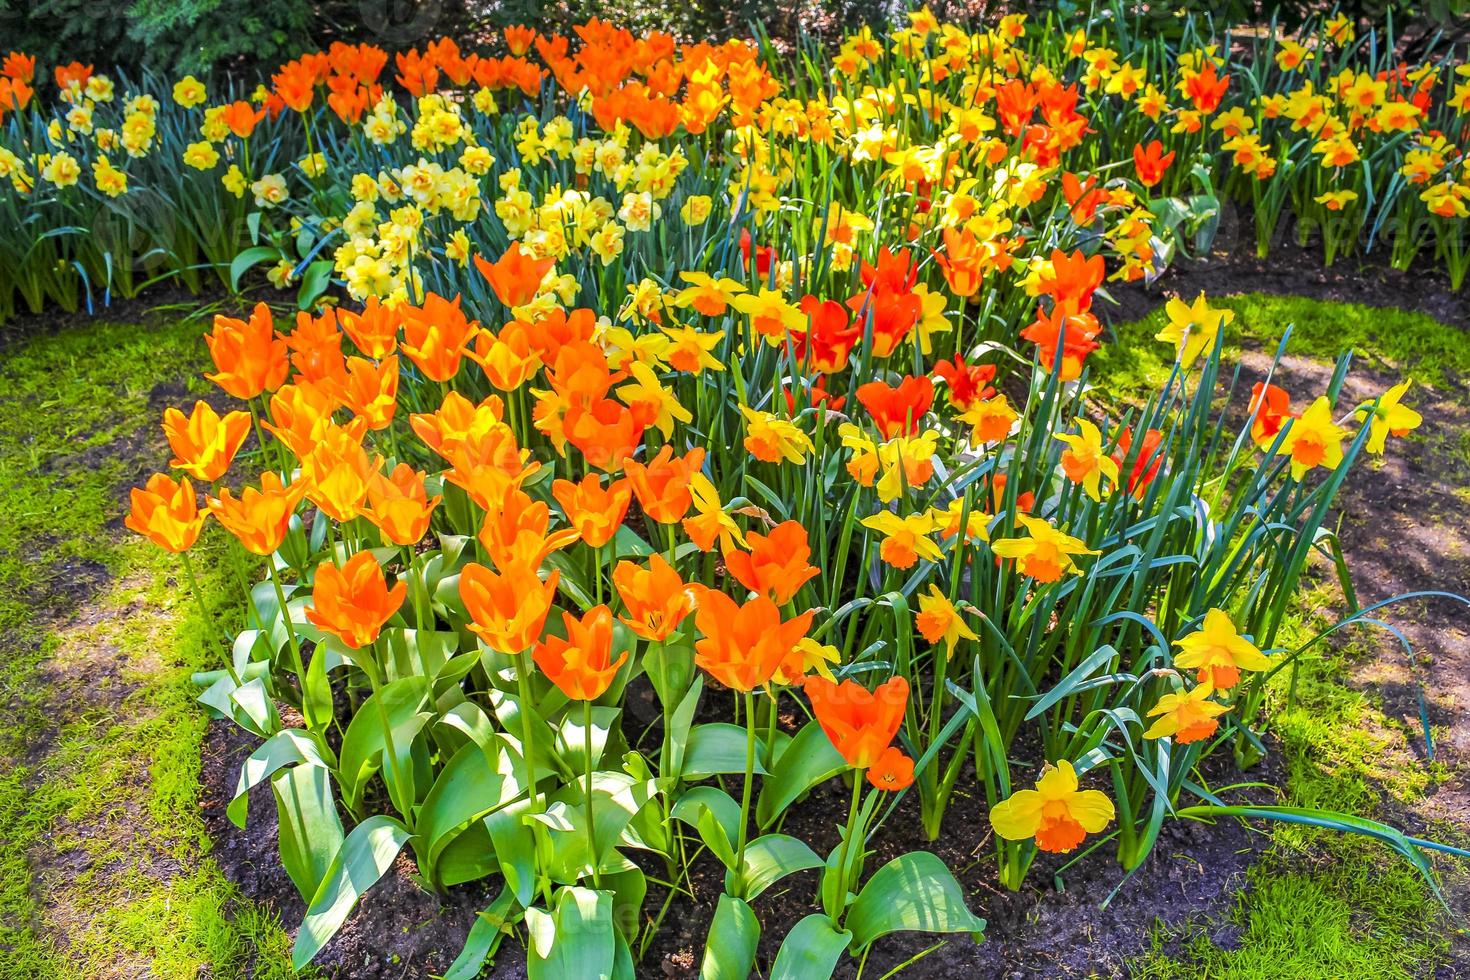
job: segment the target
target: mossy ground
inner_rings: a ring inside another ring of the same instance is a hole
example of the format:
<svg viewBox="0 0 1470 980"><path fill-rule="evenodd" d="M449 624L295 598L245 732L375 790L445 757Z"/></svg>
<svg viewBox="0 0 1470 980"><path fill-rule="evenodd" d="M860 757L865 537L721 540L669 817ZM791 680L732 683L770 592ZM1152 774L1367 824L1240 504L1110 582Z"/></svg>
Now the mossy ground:
<svg viewBox="0 0 1470 980"><path fill-rule="evenodd" d="M5 352L0 366L0 571L0 648L5 682L0 693L0 894L0 977L93 979L115 976L285 978L287 939L271 917L241 898L208 858L209 843L200 815L200 748L207 723L189 678L217 655L207 645L208 625L182 585L178 561L121 530L127 487L166 459L153 391L203 393L201 323L178 319L149 325L100 323L34 339ZM197 559L211 616L233 615L220 576L223 540L210 535Z"/></svg>
<svg viewBox="0 0 1470 980"><path fill-rule="evenodd" d="M126 488L167 460L156 422L163 405L206 393L200 321L172 319L146 325L97 323L13 346L0 362L0 574L0 660L0 840L0 978L287 978L287 937L273 918L237 893L212 861L200 814L200 747L207 724L189 675L215 665L206 623L186 592L177 562L121 530ZM1374 844L1301 827L1266 827L1273 844L1235 904L1238 939L1228 950L1214 943L1204 922L1173 936L1160 932L1133 969L1144 977L1418 977L1446 958L1451 926L1416 873ZM1290 706L1281 687L1272 724L1285 759L1285 800L1374 816L1413 805L1441 774L1404 751L1405 733L1378 709L1374 695L1343 684L1361 650L1323 647L1319 658L1304 661ZM1470 373L1470 354L1460 333L1421 316L1301 300L1248 296L1219 301L1236 310L1240 334L1269 342L1287 322L1296 323L1293 351L1328 358L1348 343L1431 382ZM1160 316L1118 329L1121 342L1099 353L1095 372L1120 389L1150 387L1168 371L1168 349L1152 340ZM209 616L226 620L236 612L217 528L198 555ZM1306 596L1302 625L1326 597Z"/></svg>

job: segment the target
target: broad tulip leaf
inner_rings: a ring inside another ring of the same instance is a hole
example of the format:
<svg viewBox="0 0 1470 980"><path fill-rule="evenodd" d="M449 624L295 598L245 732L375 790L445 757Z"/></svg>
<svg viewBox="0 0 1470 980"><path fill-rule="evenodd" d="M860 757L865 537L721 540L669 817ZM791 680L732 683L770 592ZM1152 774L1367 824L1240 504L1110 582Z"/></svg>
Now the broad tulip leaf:
<svg viewBox="0 0 1470 980"><path fill-rule="evenodd" d="M616 939L612 913L613 893L567 885L557 892L555 908L550 913L536 908L527 909L525 917L529 938L526 967L529 980L612 980L616 955Z"/></svg>
<svg viewBox="0 0 1470 980"><path fill-rule="evenodd" d="M277 807L279 830L279 852L284 867L305 902L315 895L344 839L344 831L338 815L327 769L316 765L297 765L281 772L272 779L271 784Z"/></svg>
<svg viewBox="0 0 1470 980"><path fill-rule="evenodd" d="M245 250L236 255L229 265L229 279L231 291L237 293L239 289L239 280L250 268L262 262L279 259L282 255L277 248L270 246L256 246Z"/></svg>
<svg viewBox="0 0 1470 980"><path fill-rule="evenodd" d="M673 806L670 815L695 827L706 844L728 869L735 864L734 842L738 840L740 817L740 805L726 792L712 785L703 785L689 788Z"/></svg>
<svg viewBox="0 0 1470 980"><path fill-rule="evenodd" d="M392 864L402 848L412 835L400 821L384 815L374 815L357 826L342 843L310 905L296 937L292 959L297 970L303 969L339 929L363 894L379 880Z"/></svg>
<svg viewBox="0 0 1470 980"><path fill-rule="evenodd" d="M743 900L727 894L721 894L710 928L700 972L700 980L748 980L753 968L760 935L760 925L751 907Z"/></svg>
<svg viewBox="0 0 1470 980"><path fill-rule="evenodd" d="M782 943L768 980L819 980L831 977L839 960L852 938L850 931L836 929L829 918L819 913L813 913L800 920L790 931Z"/></svg>
<svg viewBox="0 0 1470 980"><path fill-rule="evenodd" d="M481 973L487 960L492 959L504 936L510 914L515 905L514 897L509 888L505 888L488 907L478 913L476 920L470 929L464 947L445 973L442 980L475 980Z"/></svg>
<svg viewBox="0 0 1470 980"><path fill-rule="evenodd" d="M896 931L917 931L933 933L982 932L986 921L970 912L964 900L963 890L948 867L933 853L916 851L901 855L879 869L862 889L850 908L845 923L852 936L852 949L858 953L880 937Z"/></svg>
<svg viewBox="0 0 1470 980"><path fill-rule="evenodd" d="M748 842L744 860L743 895L749 901L754 901L767 888L788 875L801 871L823 867L826 861L802 841L786 834L769 834ZM733 874L727 874L727 889L732 884Z"/></svg>
<svg viewBox="0 0 1470 980"><path fill-rule="evenodd" d="M248 818L248 792L284 768L303 764L330 769L329 754L314 735L299 729L285 729L270 737L253 751L242 766L234 795L227 808L227 816L237 827L244 828Z"/></svg>
<svg viewBox="0 0 1470 980"><path fill-rule="evenodd" d="M365 701L349 723L343 741L340 760L340 777L344 802L356 813L367 780L381 768L391 771L392 767L384 761L385 733L379 706L386 712L400 766L405 773L413 772L412 745L431 715L420 710L426 702L429 681L422 677L409 677L389 683ZM397 787L391 779L387 782L395 803L403 812L403 802L412 803L412 787Z"/></svg>
<svg viewBox="0 0 1470 980"><path fill-rule="evenodd" d="M530 907L536 891L535 862L536 843L532 829L522 819L530 811L528 798L493 812L485 817L483 822L490 836L501 871L508 888L522 907Z"/></svg>
<svg viewBox="0 0 1470 980"><path fill-rule="evenodd" d="M693 727L690 732L680 773L685 779L696 780L715 775L744 774L747 766L747 733L744 727L726 723L708 723ZM764 775L766 771L761 759L762 743L757 739L753 772Z"/></svg>
<svg viewBox="0 0 1470 980"><path fill-rule="evenodd" d="M524 788L516 775L519 756L513 757L503 741L497 739L490 756L476 743L467 743L443 768L420 809L416 831L425 843L423 863L430 881L438 881L436 865L445 848L463 831L491 812L510 803L524 794Z"/></svg>
<svg viewBox="0 0 1470 980"><path fill-rule="evenodd" d="M815 786L845 770L848 765L817 722L811 722L802 728L780 754L770 776L763 781L756 808L757 821L762 828L772 825L792 803Z"/></svg>

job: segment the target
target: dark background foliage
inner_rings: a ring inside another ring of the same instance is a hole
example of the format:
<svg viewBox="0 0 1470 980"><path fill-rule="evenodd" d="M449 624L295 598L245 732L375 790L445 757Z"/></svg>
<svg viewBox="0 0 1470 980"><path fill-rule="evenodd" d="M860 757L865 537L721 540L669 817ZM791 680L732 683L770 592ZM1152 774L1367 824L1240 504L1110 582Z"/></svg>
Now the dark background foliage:
<svg viewBox="0 0 1470 980"><path fill-rule="evenodd" d="M759 19L774 39L790 40L800 31L830 40L864 23L882 24L905 8L904 0L693 0L269 0L0 0L0 51L17 49L38 55L46 65L76 60L134 74L146 67L167 73L270 69L301 51L324 47L333 40L368 41L392 50L415 46L442 35L456 36L466 48L495 48L501 27L522 22L555 33L595 15L638 30L666 29L683 38L718 38L748 34L750 23ZM1218 23L1268 22L1274 18L1289 28L1308 16L1339 8L1366 23L1380 23L1391 13L1397 28L1427 40L1441 26L1459 37L1470 31L1470 0L1344 0L1334 6L1325 0L1124 0L1131 8L1166 32L1179 23L1182 11L1212 17ZM1039 15L1050 9L1074 12L1088 4L1067 0L1036 4L982 0L935 0L930 6L944 19L989 23L1002 12L1017 10Z"/></svg>

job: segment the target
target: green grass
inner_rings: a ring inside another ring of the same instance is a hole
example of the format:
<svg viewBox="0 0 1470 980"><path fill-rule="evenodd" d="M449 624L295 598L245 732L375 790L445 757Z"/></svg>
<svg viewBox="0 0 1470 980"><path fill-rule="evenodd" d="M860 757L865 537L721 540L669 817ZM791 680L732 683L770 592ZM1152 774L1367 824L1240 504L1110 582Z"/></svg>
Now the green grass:
<svg viewBox="0 0 1470 980"><path fill-rule="evenodd" d="M1176 930L1156 929L1151 950L1133 965L1133 976L1158 980L1204 977L1257 978L1429 977L1447 957L1452 926L1419 874L1383 847L1364 838L1286 824L1265 827L1272 840L1262 859L1251 869L1226 923L1195 922ZM1345 644L1302 661L1290 704L1284 679L1273 695L1271 723L1286 770L1281 802L1384 819L1413 806L1445 773L1442 766L1425 766L1404 748L1423 734L1401 730L1378 709L1376 697L1345 684L1363 648ZM1462 331L1420 314L1288 297L1251 294L1211 299L1212 305L1234 310L1237 318L1226 330L1224 357L1232 361L1246 341L1271 354L1287 325L1294 325L1286 353L1329 362L1350 347L1372 364L1431 384L1451 386L1470 373L1470 350ZM1115 341L1096 353L1091 374L1104 395L1126 401L1143 398L1163 385L1173 366L1173 348L1152 338L1166 320L1162 308L1141 321L1117 327ZM1211 941L1212 927L1235 925L1238 939L1225 950ZM1303 594L1301 609L1342 607L1330 595ZM1470 455L1470 433L1448 444ZM1288 633L1306 639L1308 623L1300 618Z"/></svg>
<svg viewBox="0 0 1470 980"><path fill-rule="evenodd" d="M1444 962L1448 949L1446 918L1419 874L1384 848L1361 837L1279 823L1268 828L1272 841L1262 859L1248 872L1248 888L1238 896L1228 920L1240 929L1238 945L1227 951L1209 940L1209 923L1197 922L1174 933L1157 929L1152 951L1135 966L1134 976L1145 978L1229 977L1234 978L1406 978L1433 975L1433 964ZM1295 702L1289 709L1284 703L1285 682L1277 692L1273 726L1286 767L1284 802L1382 818L1386 798L1400 805L1413 805L1442 773L1419 765L1401 750L1402 739L1413 734L1396 731L1367 695L1340 682L1360 654L1349 648L1323 658L1304 661L1297 682ZM1172 938L1181 942L1182 954L1165 956L1165 943Z"/></svg>
<svg viewBox="0 0 1470 980"><path fill-rule="evenodd" d="M1417 381L1442 387L1470 375L1470 344L1466 344L1464 331L1444 324L1424 314L1352 304L1253 293L1226 297L1210 297L1211 306L1233 310L1236 318L1225 330L1224 356L1229 360L1239 352L1242 338L1251 341L1267 353L1274 353L1287 326L1293 327L1286 353L1330 362L1348 348L1378 367L1390 366ZM1167 320L1162 307L1141 320L1117 326L1104 346L1089 359L1093 382L1109 393L1134 395L1157 391L1167 379L1174 362L1174 348L1153 338Z"/></svg>
<svg viewBox="0 0 1470 980"><path fill-rule="evenodd" d="M176 560L121 530L126 485L144 468L167 461L149 394L162 381L203 393L201 324L176 321L153 326L95 324L7 349L0 367L0 565L0 652L5 680L0 696L0 879L0 977L87 979L147 971L157 978L289 978L286 936L271 917L244 899L207 857L209 842L200 814L200 750L206 726L189 675L213 662L200 612L176 583ZM208 536L201 544L207 603L215 615L233 615L237 607L222 580L223 541Z"/></svg>

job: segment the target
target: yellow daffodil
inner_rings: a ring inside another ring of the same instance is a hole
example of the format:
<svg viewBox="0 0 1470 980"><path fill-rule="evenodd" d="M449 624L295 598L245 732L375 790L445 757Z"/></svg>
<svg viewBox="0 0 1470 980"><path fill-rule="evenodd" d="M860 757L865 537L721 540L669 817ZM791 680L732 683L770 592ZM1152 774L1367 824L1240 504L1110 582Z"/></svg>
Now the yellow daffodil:
<svg viewBox="0 0 1470 980"><path fill-rule="evenodd" d="M1271 668L1271 662L1254 643L1240 635L1228 615L1221 609L1211 609L1206 613L1199 630L1175 642L1181 652L1176 655L1174 663L1177 668L1196 670L1199 683L1220 690L1228 690L1239 682L1241 671L1263 671Z"/></svg>
<svg viewBox="0 0 1470 980"><path fill-rule="evenodd" d="M980 638L965 622L956 608L936 585L931 584L929 593L919 595L919 610L916 615L916 628L932 646L944 641L947 656L953 656L955 647L960 639L976 641Z"/></svg>
<svg viewBox="0 0 1470 980"><path fill-rule="evenodd" d="M1115 811L1110 799L1099 790L1082 790L1072 762L1061 760L1054 766L1047 764L1034 790L1019 790L990 809L990 825L1001 838L1014 841L1033 839L1040 850L1052 853L1066 853L1076 848L1088 834L1101 832L1114 819Z"/></svg>
<svg viewBox="0 0 1470 980"><path fill-rule="evenodd" d="M1042 583L1057 582L1065 572L1082 573L1073 560L1074 556L1100 554L1099 551L1088 549L1085 542L1061 532L1044 520L1019 513L1015 518L1029 533L1029 537L999 539L991 542L992 549L998 557L1018 560L1018 570Z"/></svg>
<svg viewBox="0 0 1470 980"><path fill-rule="evenodd" d="M1147 740L1173 736L1176 743L1182 745L1208 738L1218 730L1218 717L1229 711L1229 706L1208 699L1214 690L1207 684L1202 684L1186 692L1176 692L1163 695L1147 715L1157 719L1143 735Z"/></svg>
<svg viewBox="0 0 1470 980"><path fill-rule="evenodd" d="M912 568L920 557L933 563L942 560L942 553L936 543L927 536L937 529L936 523L930 514L924 513L901 517L890 511L885 510L862 520L862 525L884 535L880 548L880 558L886 563L898 569Z"/></svg>
<svg viewBox="0 0 1470 980"><path fill-rule="evenodd" d="M1413 382L1406 380L1385 392L1374 405L1366 405L1358 410L1358 418L1367 420L1370 427L1370 432L1365 448L1369 453L1380 454L1384 452L1388 435L1402 437L1422 424L1422 416L1416 411L1400 403Z"/></svg>
<svg viewBox="0 0 1470 980"><path fill-rule="evenodd" d="M804 461L806 454L815 450L808 435L791 420L766 412L758 411L743 405L739 407L747 422L746 435L743 445L755 458L764 462L777 463L784 461L798 464Z"/></svg>
<svg viewBox="0 0 1470 980"><path fill-rule="evenodd" d="M1095 501L1100 501L1100 485L1102 476L1107 476L1115 485L1119 478L1118 463L1105 452L1100 431L1092 422L1079 418L1077 422L1079 430L1078 434L1058 433L1053 437L1069 446L1061 455L1062 469L1068 479L1081 485L1089 497Z"/></svg>
<svg viewBox="0 0 1470 980"><path fill-rule="evenodd" d="M1212 347L1221 328L1233 321L1234 311L1210 308L1202 291L1192 304L1176 298L1168 301L1165 310L1168 322L1154 339L1175 345L1179 363L1187 371L1201 354Z"/></svg>
<svg viewBox="0 0 1470 980"><path fill-rule="evenodd" d="M1291 474L1296 479L1301 479L1309 470L1318 466L1334 470L1343 459L1342 443L1347 433L1333 421L1330 404L1326 396L1321 396L1298 418L1292 420L1286 434L1277 450L1278 455L1291 456Z"/></svg>

